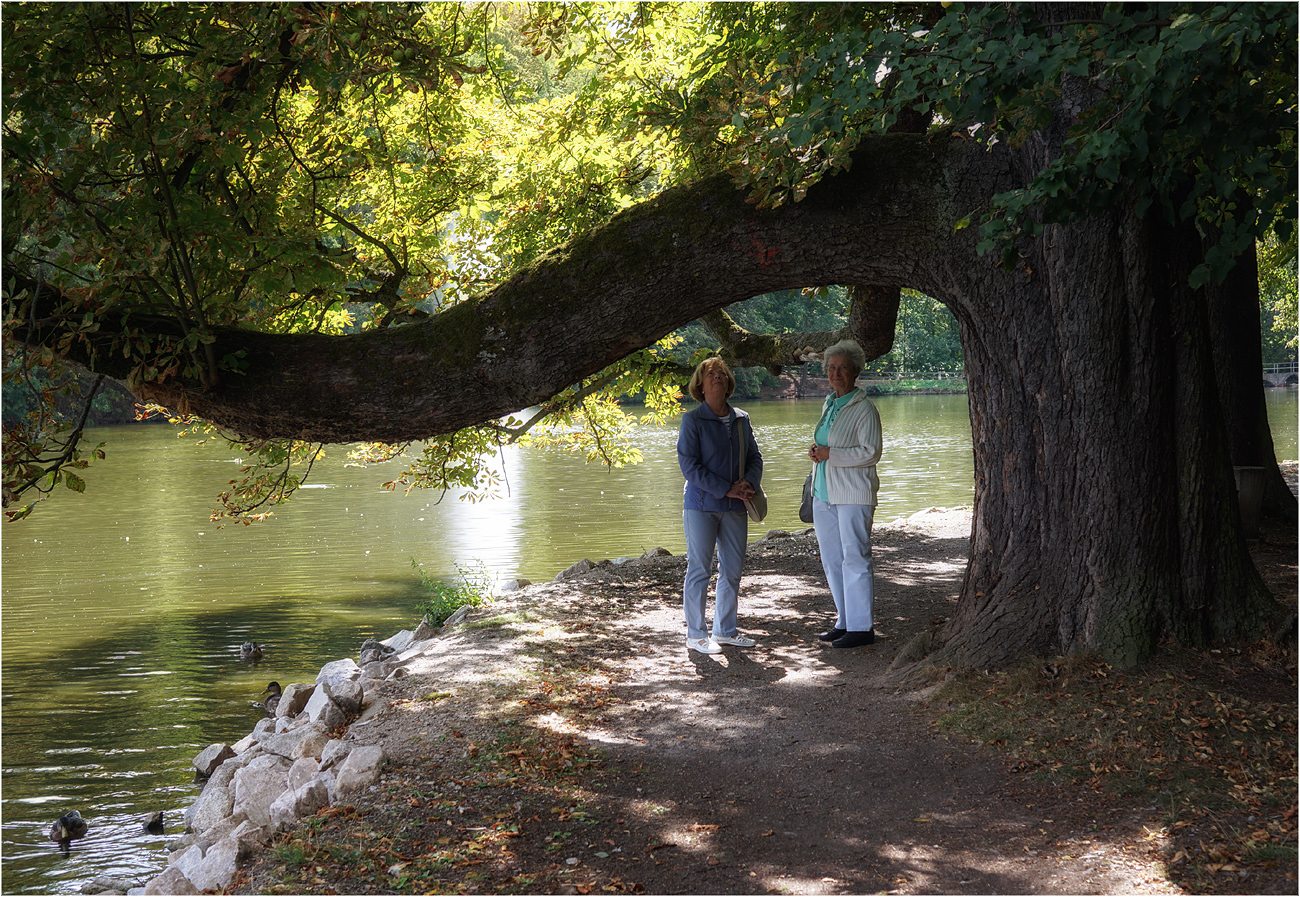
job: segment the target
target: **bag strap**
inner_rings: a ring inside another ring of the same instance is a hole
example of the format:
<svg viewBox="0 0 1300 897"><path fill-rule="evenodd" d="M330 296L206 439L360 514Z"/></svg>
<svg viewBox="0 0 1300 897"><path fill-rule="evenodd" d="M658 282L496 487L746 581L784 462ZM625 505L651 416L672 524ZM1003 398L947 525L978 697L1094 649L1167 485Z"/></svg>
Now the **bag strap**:
<svg viewBox="0 0 1300 897"><path fill-rule="evenodd" d="M737 432L738 437L740 441L739 460L739 475L736 479L744 479L746 467L745 465L746 447L746 441L743 433L738 432L741 430L740 423L742 419L738 414L736 417L736 425L733 429Z"/></svg>

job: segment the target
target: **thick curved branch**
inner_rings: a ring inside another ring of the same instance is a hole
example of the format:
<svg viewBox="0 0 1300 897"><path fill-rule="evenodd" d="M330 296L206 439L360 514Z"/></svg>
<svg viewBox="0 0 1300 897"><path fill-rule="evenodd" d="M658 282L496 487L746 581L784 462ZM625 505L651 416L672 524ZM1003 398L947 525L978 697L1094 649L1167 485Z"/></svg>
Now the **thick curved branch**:
<svg viewBox="0 0 1300 897"><path fill-rule="evenodd" d="M858 287L849 289L850 309L846 326L839 331L819 331L777 334L756 334L741 327L721 308L699 319L721 344L721 356L733 367L763 366L774 375L779 375L784 367L806 363L810 354L817 354L834 343L846 338L853 338L863 347L869 361L886 354L892 347L901 295L900 287Z"/></svg>
<svg viewBox="0 0 1300 897"><path fill-rule="evenodd" d="M241 351L246 367L211 389L179 378L138 386L140 398L190 412L247 436L293 438L314 442L401 441L426 438L501 417L539 403L686 323L737 301L777 290L836 284L908 285L923 290L948 274L970 268L974 254L953 249L966 233L953 234L952 222L969 213L982 198L962 195L965 184L986 185L1006 169L1005 156L957 141L913 135L886 135L863 144L850 171L827 180L798 204L758 210L723 176L666 191L542 257L484 295L417 323L354 335L266 334L230 328L217 330L214 351L219 359ZM109 352L124 322L102 320L99 329L69 351L94 370L121 377L121 351ZM27 341L54 343L54 332L26 333Z"/></svg>

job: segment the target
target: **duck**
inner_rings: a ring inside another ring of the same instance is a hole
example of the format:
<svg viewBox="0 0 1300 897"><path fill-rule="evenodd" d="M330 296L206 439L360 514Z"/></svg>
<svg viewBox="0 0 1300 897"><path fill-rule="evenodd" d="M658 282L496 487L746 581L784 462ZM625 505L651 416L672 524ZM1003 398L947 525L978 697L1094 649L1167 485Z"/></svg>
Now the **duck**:
<svg viewBox="0 0 1300 897"><path fill-rule="evenodd" d="M263 701L263 705L266 711L267 716L275 716L282 693L282 689L278 682L272 681L261 694L266 695Z"/></svg>
<svg viewBox="0 0 1300 897"><path fill-rule="evenodd" d="M256 641L247 641L241 645L240 651L241 659L248 661L256 661L261 659L263 655L263 648Z"/></svg>
<svg viewBox="0 0 1300 897"><path fill-rule="evenodd" d="M84 837L88 830L88 826L77 810L71 810L60 817L54 822L49 831L49 839L66 848L71 840Z"/></svg>

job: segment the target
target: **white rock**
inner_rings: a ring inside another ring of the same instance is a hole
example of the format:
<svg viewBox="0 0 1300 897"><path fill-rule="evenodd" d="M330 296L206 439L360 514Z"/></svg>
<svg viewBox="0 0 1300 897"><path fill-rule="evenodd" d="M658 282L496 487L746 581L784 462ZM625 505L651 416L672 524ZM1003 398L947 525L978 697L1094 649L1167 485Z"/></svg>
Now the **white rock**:
<svg viewBox="0 0 1300 897"><path fill-rule="evenodd" d="M169 854L168 862L170 863L170 856L178 854L196 842L197 838L195 834L191 832L181 835L165 843L163 850Z"/></svg>
<svg viewBox="0 0 1300 897"><path fill-rule="evenodd" d="M340 794L365 788L378 781L379 775L386 758L383 748L376 745L355 746L337 770L335 790Z"/></svg>
<svg viewBox="0 0 1300 897"><path fill-rule="evenodd" d="M249 855L267 844L269 839L266 829L258 826L250 820L245 819L227 836L241 845L241 857Z"/></svg>
<svg viewBox="0 0 1300 897"><path fill-rule="evenodd" d="M328 788L325 782L319 779L314 779L297 790L286 790L273 801L269 809L269 816L271 827L279 829L288 828L300 819L315 813L329 803Z"/></svg>
<svg viewBox="0 0 1300 897"><path fill-rule="evenodd" d="M213 826L201 833L201 837L196 839L196 843L209 845L230 836L240 826L247 822L246 816L242 813L232 813ZM208 847L204 847L205 852Z"/></svg>
<svg viewBox="0 0 1300 897"><path fill-rule="evenodd" d="M520 590L532 584L531 581L525 578L518 578L506 581L501 584L497 590L501 593L506 593Z"/></svg>
<svg viewBox="0 0 1300 897"><path fill-rule="evenodd" d="M335 738L328 743L322 751L320 758L320 769L327 769L341 762L354 747L354 743Z"/></svg>
<svg viewBox="0 0 1300 897"><path fill-rule="evenodd" d="M194 876L189 878L192 883L204 890L223 890L228 887L234 878L240 858L241 846L235 840L227 838L216 843L204 855Z"/></svg>
<svg viewBox="0 0 1300 897"><path fill-rule="evenodd" d="M327 731L346 724L347 716L329 696L330 690L326 688L318 688L304 709L304 716L321 728Z"/></svg>
<svg viewBox="0 0 1300 897"><path fill-rule="evenodd" d="M244 813L248 819L260 826L269 825L269 805L287 786L288 771L291 765L286 759L273 754L266 754L251 761L248 766L238 771L233 779L234 811Z"/></svg>
<svg viewBox="0 0 1300 897"><path fill-rule="evenodd" d="M179 870L184 875L189 878L202 859L204 851L202 847L196 844L183 851L177 853L169 858L168 865Z"/></svg>
<svg viewBox="0 0 1300 897"><path fill-rule="evenodd" d="M577 577L587 573L596 568L592 561L584 558L558 574L554 578L554 582L563 582Z"/></svg>
<svg viewBox="0 0 1300 897"><path fill-rule="evenodd" d="M258 746L269 752L292 761L305 757L317 758L327 743L331 740L321 726L309 724L283 733L265 737Z"/></svg>
<svg viewBox="0 0 1300 897"><path fill-rule="evenodd" d="M302 712L304 707L316 689L316 685L312 683L293 683L283 690L276 712L277 717L295 717Z"/></svg>
<svg viewBox="0 0 1300 897"><path fill-rule="evenodd" d="M380 643L392 648L396 652L404 651L411 644L414 639L414 633L409 630L402 630Z"/></svg>
<svg viewBox="0 0 1300 897"><path fill-rule="evenodd" d="M349 657L341 660L330 662L323 667L318 674L316 681L317 685L325 684L332 685L337 681L356 680L361 677L361 671L358 665Z"/></svg>
<svg viewBox="0 0 1300 897"><path fill-rule="evenodd" d="M320 763L315 759L308 757L303 757L295 761L288 772L288 789L297 790L309 782L320 771Z"/></svg>
<svg viewBox="0 0 1300 897"><path fill-rule="evenodd" d="M446 619L442 622L442 628L458 625L466 619L472 611L471 605L463 605L454 612Z"/></svg>
<svg viewBox="0 0 1300 897"><path fill-rule="evenodd" d="M201 893L175 866L170 866L160 874L149 881L143 889L145 895L191 895Z"/></svg>
<svg viewBox="0 0 1300 897"><path fill-rule="evenodd" d="M359 680L343 680L330 686L330 695L332 699L346 714L353 715L360 712L364 701L364 693Z"/></svg>
<svg viewBox="0 0 1300 897"><path fill-rule="evenodd" d="M200 834L216 825L223 819L230 815L233 805L233 795L229 786L240 767L238 763L233 760L222 763L210 776L197 800L187 808L184 814L185 829Z"/></svg>
<svg viewBox="0 0 1300 897"><path fill-rule="evenodd" d="M229 744L220 743L211 745L198 754L192 761L193 766L202 776L210 776L214 770L226 760L235 756L236 752Z"/></svg>
<svg viewBox="0 0 1300 897"><path fill-rule="evenodd" d="M326 787L327 799L329 804L335 804L337 793L337 780L333 770L323 770L316 776L316 781L320 782Z"/></svg>
<svg viewBox="0 0 1300 897"><path fill-rule="evenodd" d="M366 680L382 680L396 667L396 663L390 659L379 661L373 661L362 666L363 676L360 681L364 691Z"/></svg>

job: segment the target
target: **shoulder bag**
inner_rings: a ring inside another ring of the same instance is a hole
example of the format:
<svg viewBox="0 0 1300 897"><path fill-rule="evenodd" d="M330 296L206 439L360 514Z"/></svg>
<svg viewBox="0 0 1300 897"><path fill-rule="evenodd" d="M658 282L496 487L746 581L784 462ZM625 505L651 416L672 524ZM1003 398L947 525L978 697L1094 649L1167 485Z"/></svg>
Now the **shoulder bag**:
<svg viewBox="0 0 1300 897"><path fill-rule="evenodd" d="M815 469L807 477L803 486L801 500L799 510L799 519L805 523L813 523L812 498L814 473Z"/></svg>
<svg viewBox="0 0 1300 897"><path fill-rule="evenodd" d="M768 500L760 485L755 487L755 493L752 498L744 501L744 505L749 518L755 522L762 522L768 513ZM743 434L741 434L740 443L740 466L741 478L744 478L745 468L746 442ZM750 428L752 434L752 422Z"/></svg>

